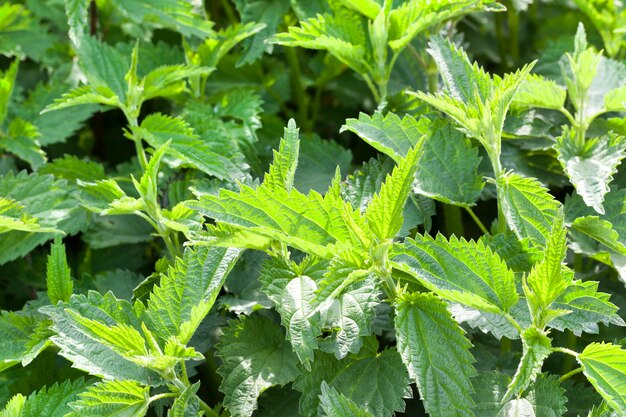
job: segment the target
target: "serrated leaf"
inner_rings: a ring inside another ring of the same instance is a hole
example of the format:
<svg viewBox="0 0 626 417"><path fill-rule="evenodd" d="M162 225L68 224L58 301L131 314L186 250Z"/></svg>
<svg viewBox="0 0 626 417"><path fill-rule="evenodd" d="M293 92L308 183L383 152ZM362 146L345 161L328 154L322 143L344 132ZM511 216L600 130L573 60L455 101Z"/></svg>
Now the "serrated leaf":
<svg viewBox="0 0 626 417"><path fill-rule="evenodd" d="M610 324L621 326L625 326L626 324L622 318L617 313L618 307L609 301L610 295L602 292L598 292L598 282L590 281L574 281L556 301L552 304L552 308L562 310L571 311L571 313L553 319L548 325L559 330L570 329L575 335L580 336L582 332L591 333L599 333L598 322L608 326Z"/></svg>
<svg viewBox="0 0 626 417"><path fill-rule="evenodd" d="M36 170L39 167L46 161L46 153L42 150L38 140L40 134L36 126L29 122L18 117L11 119L6 133L6 137L0 137L0 147L14 154L23 160L29 163L32 168Z"/></svg>
<svg viewBox="0 0 626 417"><path fill-rule="evenodd" d="M367 409L359 407L352 401L344 395L339 393L335 388L331 387L324 381L321 386L320 405L321 408L327 417L374 417Z"/></svg>
<svg viewBox="0 0 626 417"><path fill-rule="evenodd" d="M580 233L594 240L603 245L607 248L619 254L626 255L626 247L622 241L619 234L615 230L610 222L602 219L597 216L583 216L575 219L571 225L570 228L577 233Z"/></svg>
<svg viewBox="0 0 626 417"><path fill-rule="evenodd" d="M0 417L21 417L24 404L27 398L21 394L17 394L13 396L4 409L0 411Z"/></svg>
<svg viewBox="0 0 626 417"><path fill-rule="evenodd" d="M613 135L590 139L586 139L583 149L576 149L575 137L566 129L562 136L558 138L555 147L558 153L558 157L564 167L566 173L575 187L577 192L583 199L588 206L593 207L599 214L606 214L603 205L604 197L610 190L608 185L617 171L617 167L626 155L626 142L622 136Z"/></svg>
<svg viewBox="0 0 626 417"><path fill-rule="evenodd" d="M423 153L419 161L414 188L415 192L446 203L461 206L473 206L483 188L484 184L478 172L478 168L481 161L476 148L472 147L471 142L448 121L436 121L430 126L422 147Z"/></svg>
<svg viewBox="0 0 626 417"><path fill-rule="evenodd" d="M67 417L142 417L147 413L149 402L149 387L142 386L139 382L131 380L117 380L113 381L107 381L98 383L92 386L85 392L79 395L79 399L70 405L74 411L68 414Z"/></svg>
<svg viewBox="0 0 626 417"><path fill-rule="evenodd" d="M294 180L294 187L304 193L313 190L322 193L327 190L333 179L337 171L337 167L343 172L349 172L352 159L352 153L350 149L345 148L335 141L321 139L316 135L304 135L300 143L300 149L298 161L298 166Z"/></svg>
<svg viewBox="0 0 626 417"><path fill-rule="evenodd" d="M542 247L546 244L552 225L556 220L558 209L562 206L536 179L526 178L514 173L509 173L499 177L497 182L498 190L498 197L507 223L511 229L520 239L529 238L533 244Z"/></svg>
<svg viewBox="0 0 626 417"><path fill-rule="evenodd" d="M168 411L167 417L199 417L203 415L203 411L201 411L199 399L196 394L197 391L200 386L200 382L195 384L188 386L175 400L172 406Z"/></svg>
<svg viewBox="0 0 626 417"><path fill-rule="evenodd" d="M224 378L219 390L225 394L224 404L234 416L250 416L257 407L257 400L260 394L272 386L283 385L294 380L299 373L296 366L297 358L284 338L284 334L280 326L269 319L258 316L253 316L240 320L232 320L219 345L217 354L223 361L217 372Z"/></svg>
<svg viewBox="0 0 626 417"><path fill-rule="evenodd" d="M626 351L617 345L602 343L593 343L588 345L577 357L585 375L589 381L596 389L610 406L620 413L626 414Z"/></svg>
<svg viewBox="0 0 626 417"><path fill-rule="evenodd" d="M10 63L10 65L8 69L0 74L0 124L4 123L7 116L9 101L12 95L18 71L19 64L19 60L17 59Z"/></svg>
<svg viewBox="0 0 626 417"><path fill-rule="evenodd" d="M61 350L59 354L72 362L74 367L94 375L110 379L122 380L131 379L149 385L160 385L162 381L161 377L154 372L139 366L123 357L108 345L109 341L101 342L94 338L90 324L96 321L105 327L113 327L120 324L135 329L141 329L141 324L136 309L144 308L136 303L134 308L128 301L116 299L110 292L103 296L91 290L87 296L81 295L73 295L68 303L60 303L56 306L48 306L41 308L41 312L49 316L53 322L52 330L57 334L50 338ZM76 320L77 316L83 317L83 324ZM117 343L114 339L111 344Z"/></svg>
<svg viewBox="0 0 626 417"><path fill-rule="evenodd" d="M69 403L73 401L88 388L89 384L81 378L74 381L66 381L62 383L58 383L29 395L26 399L22 409L21 414L12 415L11 417L26 417L35 416L58 417L64 417L73 410L69 407Z"/></svg>
<svg viewBox="0 0 626 417"><path fill-rule="evenodd" d="M122 104L121 100L112 89L104 85L99 85L97 86L91 85L82 86L76 87L65 93L59 98L55 99L53 103L49 104L43 111L45 113L50 111L63 109L75 106L90 104L100 104L113 107L118 107Z"/></svg>
<svg viewBox="0 0 626 417"><path fill-rule="evenodd" d="M86 213L77 202L73 195L76 188L64 180L56 180L50 175L28 174L24 171L17 174L10 173L0 177L0 195L15 201L24 207L24 213L33 218L37 218L41 227L57 229L68 234L74 234L86 227L87 221ZM53 233L37 233L17 231L2 234L0 241L0 265L23 255L54 237Z"/></svg>
<svg viewBox="0 0 626 417"><path fill-rule="evenodd" d="M72 155L65 155L64 157L55 159L41 167L38 172L41 174L51 174L58 178L73 181L80 180L86 182L93 182L104 179L105 174L103 165L99 163L85 159L81 159Z"/></svg>
<svg viewBox="0 0 626 417"><path fill-rule="evenodd" d="M417 234L415 239L406 239L403 245L394 246L391 253L391 259L402 269L419 279L421 283L444 298L461 303L480 310L496 313L508 311L518 300L515 275L506 265L503 260L480 242L467 241L453 236L448 240L440 234L434 239L427 235L422 236Z"/></svg>
<svg viewBox="0 0 626 417"><path fill-rule="evenodd" d="M365 212L365 217L372 232L381 241L388 239L393 239L400 230L403 223L403 211L411 191L421 152L421 142L407 152L407 156L400 159L397 165L392 172L386 179L379 192L372 199Z"/></svg>
<svg viewBox="0 0 626 417"><path fill-rule="evenodd" d="M66 257L65 247L62 243L61 239L57 238L51 246L51 252L48 258L46 280L47 293L51 303L55 304L59 301L68 302L73 292L73 284L69 268Z"/></svg>
<svg viewBox="0 0 626 417"><path fill-rule="evenodd" d="M516 236L510 233L501 233L493 235L484 235L478 239L496 253L506 262L508 267L515 272L529 272L533 266L542 259L542 255L541 251L529 245L528 239L518 240Z"/></svg>
<svg viewBox="0 0 626 417"><path fill-rule="evenodd" d="M29 352L29 344L33 340L32 336L40 322L44 321L45 317L31 309L26 309L16 312L8 312L4 311L0 312L0 372L22 362Z"/></svg>
<svg viewBox="0 0 626 417"><path fill-rule="evenodd" d="M279 188L290 191L293 186L296 169L298 163L299 147L299 131L296 127L295 121L290 119L287 126L284 130L283 138L281 139L278 151L273 150L273 163L270 165L269 172L264 176L263 183L271 190Z"/></svg>
<svg viewBox="0 0 626 417"><path fill-rule="evenodd" d="M542 368L544 361L552 352L551 340L546 333L534 327L530 327L521 334L523 349L523 354L515 374L508 386L507 391L504 396L504 400L508 400L515 396L516 398L531 384L535 381Z"/></svg>
<svg viewBox="0 0 626 417"><path fill-rule="evenodd" d="M183 119L158 113L154 113L143 119L139 128L139 132L142 136L151 146L158 148L171 140L168 152L185 163L203 172L221 179L240 178L242 174L239 168L227 157L219 154L212 144L201 139Z"/></svg>
<svg viewBox="0 0 626 417"><path fill-rule="evenodd" d="M347 119L346 124L342 126L340 132L350 131L356 134L366 142L379 151L391 157L396 161L408 154L409 150L417 145L423 134L418 123L415 118L407 115L402 118L392 112L390 112L385 115L379 112L375 112L373 116L369 116L364 113L360 113L358 119Z"/></svg>
<svg viewBox="0 0 626 417"><path fill-rule="evenodd" d="M52 228L42 228L38 223L37 219L30 216L25 212L25 208L12 199L3 197L0 197L0 234L6 233L13 230L27 232L50 233L59 233L59 230Z"/></svg>
<svg viewBox="0 0 626 417"><path fill-rule="evenodd" d="M529 74L521 84L514 98L513 105L517 107L540 108L559 110L564 107L566 96L566 90L555 82L547 79L539 75L533 74Z"/></svg>
<svg viewBox="0 0 626 417"><path fill-rule="evenodd" d="M79 64L86 76L90 86L97 89L103 87L110 89L118 97L120 102L125 102L126 96L127 84L125 80L125 75L128 71L129 67L129 61L117 50L114 47L100 41L93 37L84 37L78 50Z"/></svg>
<svg viewBox="0 0 626 417"><path fill-rule="evenodd" d="M65 0L65 11L69 28L69 36L76 49L80 47L81 40L87 32L88 16L90 4L89 0Z"/></svg>
<svg viewBox="0 0 626 417"><path fill-rule="evenodd" d="M416 382L426 410L432 416L450 417L475 415L470 411L473 405L471 397L473 390L470 379L477 374L472 365L474 360L469 350L472 345L464 336L463 331L447 311L445 303L432 294L404 293L398 296L396 303L395 329L399 352L411 378Z"/></svg>

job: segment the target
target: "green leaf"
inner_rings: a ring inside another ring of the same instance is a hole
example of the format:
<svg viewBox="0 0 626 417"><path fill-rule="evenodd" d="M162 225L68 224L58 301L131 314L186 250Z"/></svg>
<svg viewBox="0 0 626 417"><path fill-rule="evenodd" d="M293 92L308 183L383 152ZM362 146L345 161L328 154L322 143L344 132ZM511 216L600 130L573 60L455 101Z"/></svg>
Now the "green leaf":
<svg viewBox="0 0 626 417"><path fill-rule="evenodd" d="M497 183L499 200L508 225L519 239L529 238L533 244L541 247L545 246L552 226L556 220L557 214L561 204L535 179L523 177L514 173L509 173L499 177Z"/></svg>
<svg viewBox="0 0 626 417"><path fill-rule="evenodd" d="M90 2L87 0L65 0L65 10L69 27L69 36L75 48L79 48L82 40L88 32L87 27L89 20L88 16L89 12Z"/></svg>
<svg viewBox="0 0 626 417"><path fill-rule="evenodd" d="M366 142L379 151L391 157L397 161L408 154L409 150L417 145L423 134L418 123L415 118L407 115L402 118L392 112L390 112L385 115L379 112L375 112L373 116L369 116L364 113L360 113L358 119L347 119L346 124L342 126L340 132L350 131L356 134Z"/></svg>
<svg viewBox="0 0 626 417"><path fill-rule="evenodd" d="M395 265L419 279L422 284L442 297L484 311L496 313L506 312L518 302L515 276L499 256L481 242L467 241L453 236L448 240L440 234L434 239L427 235L422 236L417 234L415 239L406 239L404 244L394 246L390 256Z"/></svg>
<svg viewBox="0 0 626 417"><path fill-rule="evenodd" d="M275 35L277 29L283 17L290 10L290 4L288 0L271 1L267 0L236 0L235 5L241 16L241 23L248 23L252 22L264 24L264 28L250 38L243 42L244 51L237 62L237 67L252 63L259 59L268 48L265 41Z"/></svg>
<svg viewBox="0 0 626 417"><path fill-rule="evenodd" d="M61 232L53 228L43 228L38 224L37 219L30 216L25 211L24 207L10 198L0 197L0 234L2 234L14 230L28 232L50 233Z"/></svg>
<svg viewBox="0 0 626 417"><path fill-rule="evenodd" d="M199 417L203 415L203 413L200 408L200 403L196 393L200 386L199 382L187 387L175 400L172 406L168 411L167 417Z"/></svg>
<svg viewBox="0 0 626 417"><path fill-rule="evenodd" d="M86 182L94 182L105 178L105 174L103 165L99 163L85 159L81 159L72 155L64 155L64 157L55 159L41 167L38 172L41 174L51 174L60 179L65 179L71 181L75 181L80 180Z"/></svg>
<svg viewBox="0 0 626 417"><path fill-rule="evenodd" d="M142 417L147 413L149 402L149 387L142 386L139 382L131 380L117 380L98 383L92 386L85 392L79 395L79 399L70 405L74 411L68 414L67 417Z"/></svg>
<svg viewBox="0 0 626 417"><path fill-rule="evenodd" d="M269 190L282 189L290 191L293 186L296 169L298 163L299 147L299 131L296 127L295 121L290 119L287 126L284 130L283 140L281 139L278 151L274 150L273 153L274 157L268 173L264 176L263 183L267 186Z"/></svg>
<svg viewBox="0 0 626 417"><path fill-rule="evenodd" d="M626 414L626 351L617 345L602 343L593 343L588 345L577 357L585 375L589 381L609 405L618 412L622 414Z"/></svg>
<svg viewBox="0 0 626 417"><path fill-rule="evenodd" d="M191 77L208 76L213 70L213 68L205 67L197 67L181 64L179 65L165 65L157 67L148 73L138 84L144 89L141 93L141 100L144 101L159 97L168 97L180 94L186 91L186 83L184 80Z"/></svg>
<svg viewBox="0 0 626 417"><path fill-rule="evenodd" d="M564 107L566 96L566 90L555 82L544 78L541 75L529 74L521 84L517 92L513 101L513 105L517 107L528 108L541 108L559 110Z"/></svg>
<svg viewBox="0 0 626 417"><path fill-rule="evenodd" d="M88 85L92 88L99 89L103 87L111 90L118 98L121 103L125 102L126 97L127 83L125 80L125 76L129 69L129 61L114 47L100 41L93 37L90 36L82 38L80 46L78 50L79 64L88 80Z"/></svg>
<svg viewBox="0 0 626 417"><path fill-rule="evenodd" d="M412 190L415 174L420 156L421 145L419 142L415 147L409 150L407 156L399 160L398 164L390 175L386 179L379 192L372 199L365 212L365 217L369 225L370 230L382 241L389 239L393 239L400 230L403 223L403 212L408 198Z"/></svg>
<svg viewBox="0 0 626 417"><path fill-rule="evenodd" d="M32 218L36 218L42 228L51 229L57 229L70 235L84 229L87 224L86 212L82 209L74 197L75 187L69 184L64 180L56 180L50 175L28 174L24 171L17 174L10 173L0 177L0 195L13 200L24 207L24 213ZM24 255L37 246L42 244L54 237L53 233L37 233L17 231L2 234L0 241L0 265Z"/></svg>
<svg viewBox="0 0 626 417"><path fill-rule="evenodd" d="M300 149L298 161L298 166L294 180L294 187L300 191L306 193L312 190L322 193L326 191L331 183L339 166L340 172L349 172L352 159L352 152L335 141L329 140L324 140L315 135L304 135L300 143Z"/></svg>
<svg viewBox="0 0 626 417"><path fill-rule="evenodd" d="M13 396L6 406L4 410L0 411L0 417L21 417L23 410L23 406L27 398L21 394L17 394Z"/></svg>
<svg viewBox="0 0 626 417"><path fill-rule="evenodd" d="M397 297L395 325L398 349L411 378L416 382L426 410L430 415L443 417L474 416L470 410L473 405L471 397L473 390L470 379L477 374L472 365L474 359L469 351L471 344L460 327L452 318L446 307L445 303L432 294L402 293Z"/></svg>
<svg viewBox="0 0 626 417"><path fill-rule="evenodd" d="M610 296L609 294L597 291L599 283L592 281L577 281L570 284L561 296L552 304L552 308L560 310L570 311L570 313L553 319L549 324L549 326L561 331L568 329L572 331L575 335L580 336L582 332L591 333L599 333L598 322L607 326L611 324L619 326L626 326L625 322L617 313L618 307L609 301Z"/></svg>
<svg viewBox="0 0 626 417"><path fill-rule="evenodd" d="M524 331L521 335L523 350L523 354L515 374L509 385L503 399L508 400L515 396L517 397L533 383L541 371L544 361L552 352L551 340L546 333L534 327L530 327Z"/></svg>
<svg viewBox="0 0 626 417"><path fill-rule="evenodd" d="M419 161L414 188L415 192L446 203L465 207L473 206L482 190L484 183L478 172L478 168L481 161L476 148L472 147L471 142L448 121L438 120L430 125L422 148L423 153Z"/></svg>
<svg viewBox="0 0 626 417"><path fill-rule="evenodd" d="M17 59L12 62L7 70L0 74L0 124L4 123L7 116L9 101L12 95L18 71L19 63Z"/></svg>
<svg viewBox="0 0 626 417"><path fill-rule="evenodd" d="M22 410L21 414L16 414L15 417L20 416L28 417L31 416L64 417L73 410L68 405L87 389L88 385L82 378L74 381L66 381L62 383L56 383L49 387L36 392L28 396Z"/></svg>
<svg viewBox="0 0 626 417"><path fill-rule="evenodd" d="M32 168L36 170L39 167L46 161L46 153L42 150L38 140L40 134L35 126L31 123L20 118L13 118L10 123L4 138L0 136L0 147L14 154L23 160L29 163Z"/></svg>
<svg viewBox="0 0 626 417"><path fill-rule="evenodd" d="M216 33L215 32L200 45L197 50L197 60L204 65L211 67L215 67L224 56L239 43L248 38L258 33L265 28L265 25L253 22L242 24L235 24L223 29Z"/></svg>
<svg viewBox="0 0 626 417"><path fill-rule="evenodd" d="M147 304L148 308L145 313L145 319L155 330L160 340L166 341L172 336L177 336L182 343L187 343L191 338L203 318L213 305L221 289L228 274L241 254L241 250L216 247L199 247L192 249L188 247L185 250L183 259L177 258L175 264L169 268L167 274L162 275L159 285L154 287Z"/></svg>
<svg viewBox="0 0 626 417"><path fill-rule="evenodd" d="M145 140L154 148L158 148L171 139L171 142L168 153L184 162L201 171L221 179L241 178L242 174L239 168L227 157L223 155L211 143L201 139L183 119L158 113L154 113L143 119L138 131Z"/></svg>
<svg viewBox="0 0 626 417"><path fill-rule="evenodd" d="M218 368L218 373L224 378L219 390L225 394L224 404L234 416L251 416L257 405L257 400L260 394L269 388L277 385L281 386L294 380L299 373L296 366L297 358L284 338L284 334L280 326L269 319L258 316L253 316L240 320L232 320L223 337L218 347L218 355L224 363Z"/></svg>
<svg viewBox="0 0 626 417"><path fill-rule="evenodd" d="M501 233L493 235L484 235L479 240L496 253L506 262L508 267L515 272L529 272L533 266L543 258L542 252L535 248L531 248L527 239L519 241L516 236L510 233Z"/></svg>
<svg viewBox="0 0 626 417"><path fill-rule="evenodd" d="M123 380L132 379L147 385L161 385L162 378L154 372L142 367L123 357L118 351L122 351L128 346L129 350L143 349L141 340L138 346L132 344L128 345L126 340L115 340L115 334L125 334L124 329L129 329L130 337L137 337L136 332L142 327L139 316L144 307L139 304L131 305L128 301L116 299L110 292L104 295L91 291L86 295L73 295L68 304L60 303L56 306L48 306L41 308L41 312L49 316L53 322L52 330L56 333L50 338L60 349L60 355L72 362L73 366L90 374L110 379ZM153 358L143 356L144 360L151 363ZM99 323L98 328L93 328L94 323ZM108 329L113 329L110 335ZM97 340L102 336L104 340Z"/></svg>
<svg viewBox="0 0 626 417"><path fill-rule="evenodd" d="M624 137L616 135L603 136L598 138L586 139L583 149L577 149L573 133L566 129L561 137L557 138L555 148L566 173L575 187L578 194L582 197L586 204L601 214L605 214L603 203L605 196L610 190L608 185L617 171L617 167L626 155L626 143Z"/></svg>
<svg viewBox="0 0 626 417"><path fill-rule="evenodd" d="M367 409L359 407L352 401L344 395L339 393L335 388L331 387L324 381L321 386L320 405L326 416L331 417L374 417Z"/></svg>
<svg viewBox="0 0 626 417"><path fill-rule="evenodd" d="M60 238L56 238L54 242L51 246L51 252L48 258L46 280L47 293L51 303L55 304L59 301L68 302L73 292L73 282L70 274L70 270L67 263L65 247Z"/></svg>
<svg viewBox="0 0 626 417"><path fill-rule="evenodd" d="M1 372L25 360L29 352L29 345L34 340L34 334L40 323L44 321L45 317L34 310L28 308L21 311L13 312L8 312L4 311L0 312L0 372Z"/></svg>

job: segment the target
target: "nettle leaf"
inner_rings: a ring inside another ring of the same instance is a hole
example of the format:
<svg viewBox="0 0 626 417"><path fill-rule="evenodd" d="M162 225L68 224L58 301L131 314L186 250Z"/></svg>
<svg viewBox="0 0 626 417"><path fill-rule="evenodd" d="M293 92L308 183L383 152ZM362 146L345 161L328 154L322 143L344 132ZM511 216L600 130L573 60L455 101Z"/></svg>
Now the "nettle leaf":
<svg viewBox="0 0 626 417"><path fill-rule="evenodd" d="M395 323L397 347L412 379L416 382L426 410L432 416L450 417L475 415L470 411L474 403L471 397L473 390L470 379L477 374L472 365L474 359L469 351L472 345L464 335L463 331L447 310L446 304L432 294L412 293L402 293L397 297Z"/></svg>
<svg viewBox="0 0 626 417"><path fill-rule="evenodd" d="M287 0L274 1L262 0L236 0L235 5L241 16L241 23L255 22L262 23L266 26L261 31L243 43L245 51L237 62L237 66L240 66L252 63L259 59L268 48L265 41L275 35L277 28L283 17L290 10L290 2Z"/></svg>
<svg viewBox="0 0 626 417"><path fill-rule="evenodd" d="M88 85L97 89L102 87L110 89L118 98L120 102L124 102L126 98L127 83L125 77L130 67L130 61L115 48L98 40L94 37L83 37L78 51L79 61L79 65L84 72L88 82Z"/></svg>
<svg viewBox="0 0 626 417"><path fill-rule="evenodd" d="M349 172L352 159L352 152L335 141L321 139L316 135L304 136L300 144L300 148L298 166L294 180L294 187L303 192L307 192L311 189L321 193L325 192L331 183L339 166L340 172Z"/></svg>
<svg viewBox="0 0 626 417"><path fill-rule="evenodd" d="M546 333L534 327L530 327L524 331L521 335L523 350L523 354L515 374L508 386L507 392L505 393L504 398L506 400L519 396L528 386L534 382L541 371L544 361L552 352L551 340Z"/></svg>
<svg viewBox="0 0 626 417"><path fill-rule="evenodd" d="M27 121L18 117L12 119L8 126L5 138L0 137L0 147L14 154L24 161L28 162L33 169L36 169L45 163L46 159L46 153L42 150L38 140L41 135L36 126Z"/></svg>
<svg viewBox="0 0 626 417"><path fill-rule="evenodd" d="M60 233L59 230L52 228L42 228L38 223L37 219L30 216L25 212L25 208L12 199L3 197L0 197L0 234L6 233L13 230L26 232L49 233Z"/></svg>
<svg viewBox="0 0 626 417"><path fill-rule="evenodd" d="M518 301L515 276L499 256L481 242L467 241L453 236L448 240L440 234L434 239L427 235L422 236L417 234L415 240L407 238L403 244L394 246L390 254L395 266L416 277L426 287L444 298L461 303L480 310L495 313L508 312Z"/></svg>
<svg viewBox="0 0 626 417"><path fill-rule="evenodd" d="M67 414L68 417L142 417L147 413L149 402L149 387L143 386L138 381L128 380L115 380L109 381L101 382L89 387L87 391L80 394L78 400L70 404L73 412Z"/></svg>
<svg viewBox="0 0 626 417"><path fill-rule="evenodd" d="M300 412L307 417L319 415L321 386L324 381L331 387L351 401L358 407L367 409L373 416L380 417L389 416L396 412L403 411L405 407L403 398L406 394L409 383L409 378L405 367L397 351L389 349L377 354L377 341L370 341L368 347L362 352L357 355L352 355L340 360L329 354L317 352L313 362L311 372L302 373L292 387L302 393L300 404Z"/></svg>
<svg viewBox="0 0 626 417"><path fill-rule="evenodd" d="M326 416L331 417L374 417L367 409L359 407L352 401L344 395L339 393L336 389L331 387L324 381L321 386L320 405Z"/></svg>
<svg viewBox="0 0 626 417"><path fill-rule="evenodd" d="M370 47L368 42L369 36L367 20L364 16L353 10L343 7L334 7L334 14L323 14L300 22L300 27L289 27L288 32L277 34L271 42L293 47L297 46L309 49L326 50L336 58L357 72L363 74L370 73L369 62L372 62Z"/></svg>
<svg viewBox="0 0 626 417"><path fill-rule="evenodd" d="M60 238L56 238L54 242L51 246L51 252L48 258L46 279L47 293L51 303L55 304L59 301L68 302L73 292L73 284L69 267L67 263L65 248Z"/></svg>
<svg viewBox="0 0 626 417"><path fill-rule="evenodd" d="M27 307L23 310L15 312L8 312L4 311L0 312L0 372L1 372L21 362L25 365L31 361L47 346L46 341L48 334L39 332L38 329L43 325L46 327L50 324L43 315L39 313L35 310ZM37 346L40 342L44 346Z"/></svg>
<svg viewBox="0 0 626 417"><path fill-rule="evenodd" d="M559 110L564 107L566 98L566 90L555 82L547 79L539 75L533 74L529 74L521 84L516 94L512 104L516 107L529 108L541 108Z"/></svg>
<svg viewBox="0 0 626 417"><path fill-rule="evenodd" d="M196 394L200 386L199 382L187 387L175 400L172 406L168 411L168 417L198 417L204 415L200 408L200 401Z"/></svg>
<svg viewBox="0 0 626 417"><path fill-rule="evenodd" d="M564 406L568 399L564 394L565 390L560 385L558 377L554 376L539 375L534 384L526 391L522 397L507 401L503 401L507 386L511 378L497 371L493 371L479 374L474 381L476 392L474 396L476 403L474 410L476 417L562 417L568 409Z"/></svg>
<svg viewBox="0 0 626 417"><path fill-rule="evenodd" d="M484 235L479 238L479 242L481 242L492 249L496 253L506 262L508 267L515 272L529 272L533 266L543 258L542 252L538 249L530 246L528 239L520 240L513 234L509 232L507 233L500 233L493 235Z"/></svg>
<svg viewBox="0 0 626 417"><path fill-rule="evenodd" d="M61 158L57 158L41 167L38 172L41 174L52 174L57 178L72 181L80 180L86 182L94 182L105 178L104 166L100 163L85 159L81 159L72 155L65 155Z"/></svg>
<svg viewBox="0 0 626 417"><path fill-rule="evenodd" d="M290 119L287 126L284 130L284 135L280 142L278 151L273 150L273 162L263 180L263 184L267 186L269 190L283 189L289 191L292 189L299 155L299 131L296 127L295 121Z"/></svg>
<svg viewBox="0 0 626 417"><path fill-rule="evenodd" d="M17 59L10 63L10 65L8 69L0 74L0 125L4 122L7 116L9 102L11 98L15 84L16 79L18 71L19 64L19 60Z"/></svg>
<svg viewBox="0 0 626 417"><path fill-rule="evenodd" d="M365 217L369 225L370 230L382 241L389 239L393 239L400 230L404 220L402 216L406 202L412 189L416 170L420 158L421 142L413 148L409 150L407 156L399 160L398 164L390 175L386 179L379 192L372 199L365 212Z"/></svg>
<svg viewBox="0 0 626 417"><path fill-rule="evenodd" d="M56 229L71 235L85 228L87 224L86 212L82 209L72 194L77 189L64 180L57 180L51 175L28 174L23 171L17 174L9 173L0 177L0 195L15 201L24 207L24 213L33 218L37 218L41 228ZM42 244L54 237L53 233L37 233L22 231L13 231L2 235L0 242L0 265L24 255L37 246Z"/></svg>
<svg viewBox="0 0 626 417"><path fill-rule="evenodd" d="M69 36L75 48L79 48L81 41L85 36L88 31L87 26L89 21L88 17L90 4L87 0L65 0L65 11L69 28Z"/></svg>
<svg viewBox="0 0 626 417"><path fill-rule="evenodd" d="M481 177L478 173L478 168L482 159L478 156L478 150L472 146L470 141L449 122L442 120L437 120L430 125L422 148L423 152L419 161L414 188L415 192L446 203L461 206L470 206L474 205L484 185Z"/></svg>
<svg viewBox="0 0 626 417"><path fill-rule="evenodd" d="M178 117L167 116L159 113L154 113L144 118L141 123L138 131L145 140L152 146L156 148L163 146L166 142L172 140L167 152L184 162L201 171L221 179L234 178L241 178L242 174L239 168L227 157L220 154L211 143L201 139L185 121Z"/></svg>
<svg viewBox="0 0 626 417"><path fill-rule="evenodd" d="M131 305L128 301L116 299L111 292L103 295L91 290L87 295L73 295L68 303L60 303L55 306L47 306L40 309L42 313L48 315L53 321L52 330L56 334L49 339L61 349L60 355L72 362L73 366L90 374L110 379L124 380L131 379L149 385L158 385L162 383L161 377L156 373L138 365L123 356L121 352L130 357L138 351L145 352L145 341L137 332L142 328L138 314L144 308L139 304ZM125 337L117 341L117 335ZM96 322L98 327L93 327Z"/></svg>
<svg viewBox="0 0 626 417"><path fill-rule="evenodd" d="M582 197L586 204L601 214L605 214L603 203L605 195L609 192L609 184L617 171L617 167L626 155L626 143L623 137L614 134L586 140L583 149L578 149L575 143L575 137L573 133L566 129L561 137L557 138L555 148L566 173L575 187L578 194Z"/></svg>
<svg viewBox="0 0 626 417"><path fill-rule="evenodd" d="M589 381L602 396L607 403L618 412L622 414L626 413L626 351L617 345L602 343L592 343L585 348L577 357L585 375Z"/></svg>
<svg viewBox="0 0 626 417"><path fill-rule="evenodd" d="M556 318L549 322L549 326L561 331L568 329L572 331L575 335L580 336L583 332L588 333L599 333L598 322L607 326L611 324L619 326L626 326L625 322L617 313L618 307L609 301L610 296L609 294L597 291L599 283L592 281L574 281L568 286L560 297L552 304L552 308L559 310L570 311L570 313Z"/></svg>
<svg viewBox="0 0 626 417"><path fill-rule="evenodd" d="M112 89L103 85L98 86L88 85L76 87L67 92L62 94L60 98L55 99L53 103L49 105L44 109L44 114L51 111L63 109L75 106L90 104L100 104L113 107L119 107L122 103L120 99Z"/></svg>
<svg viewBox="0 0 626 417"><path fill-rule="evenodd" d="M297 358L285 338L281 327L269 319L259 316L251 316L242 320L232 320L217 348L217 353L224 363L218 368L218 373L224 378L219 390L225 394L224 404L234 416L250 416L257 407L257 400L260 394L272 386L282 386L294 380L299 374L297 367Z"/></svg>
<svg viewBox="0 0 626 417"><path fill-rule="evenodd" d="M556 220L557 214L561 205L536 179L526 178L514 173L508 173L499 177L497 183L499 200L508 225L519 239L529 238L533 244L542 247L546 244L552 225Z"/></svg>
<svg viewBox="0 0 626 417"><path fill-rule="evenodd" d="M346 124L342 126L340 132L349 131L353 132L370 145L379 151L391 157L396 161L408 154L409 150L417 145L424 133L416 119L412 116L406 115L402 118L392 112L390 112L384 115L380 112L375 112L373 116L369 116L364 113L360 113L358 119L347 119Z"/></svg>
<svg viewBox="0 0 626 417"><path fill-rule="evenodd" d="M81 378L74 381L65 381L61 383L56 383L49 387L45 387L39 391L32 393L26 398L18 394L13 398L11 402L3 412L0 412L0 416L5 417L28 417L35 416L58 417L63 417L69 414L72 410L68 404L75 400L79 394L85 391L90 384Z"/></svg>
<svg viewBox="0 0 626 417"><path fill-rule="evenodd" d="M168 269L167 274L162 275L159 285L154 288L148 301L144 318L155 330L160 340L167 341L171 336L175 336L184 344L188 342L201 322L213 305L223 285L226 278L241 254L241 250L216 247L199 247L192 249L188 247L185 250L183 259L177 258L175 264Z"/></svg>

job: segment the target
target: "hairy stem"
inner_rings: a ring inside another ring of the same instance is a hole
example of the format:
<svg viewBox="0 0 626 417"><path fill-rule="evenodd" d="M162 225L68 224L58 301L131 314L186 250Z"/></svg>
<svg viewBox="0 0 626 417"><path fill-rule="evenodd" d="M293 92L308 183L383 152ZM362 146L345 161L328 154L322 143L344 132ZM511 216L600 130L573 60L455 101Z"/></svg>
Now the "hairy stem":
<svg viewBox="0 0 626 417"><path fill-rule="evenodd" d="M567 373L559 378L559 382L562 382L566 380L572 376L577 374L583 371L582 367L579 367Z"/></svg>
<svg viewBox="0 0 626 417"><path fill-rule="evenodd" d="M486 227L480 219L474 212L470 207L465 207L466 212L470 215L480 229L483 233L484 234L490 234L489 230Z"/></svg>

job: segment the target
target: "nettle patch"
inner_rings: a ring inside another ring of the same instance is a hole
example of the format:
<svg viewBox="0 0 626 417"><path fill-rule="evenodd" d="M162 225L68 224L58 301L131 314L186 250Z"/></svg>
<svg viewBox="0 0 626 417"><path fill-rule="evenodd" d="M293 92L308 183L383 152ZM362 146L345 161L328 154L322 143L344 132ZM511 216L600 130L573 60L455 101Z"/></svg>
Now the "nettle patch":
<svg viewBox="0 0 626 417"><path fill-rule="evenodd" d="M254 416L613 417L626 415L626 342L621 307L626 306L626 178L620 164L626 153L626 67L623 62L623 6L582 0L573 5L528 2L344 0L329 1L243 0L212 2L175 0L37 1L0 4L0 150L0 307L0 416ZM550 33L554 12L570 32ZM323 132L349 139L325 140L313 132ZM484 36L494 36L493 47L484 46ZM488 72L471 55L490 64Z"/></svg>

